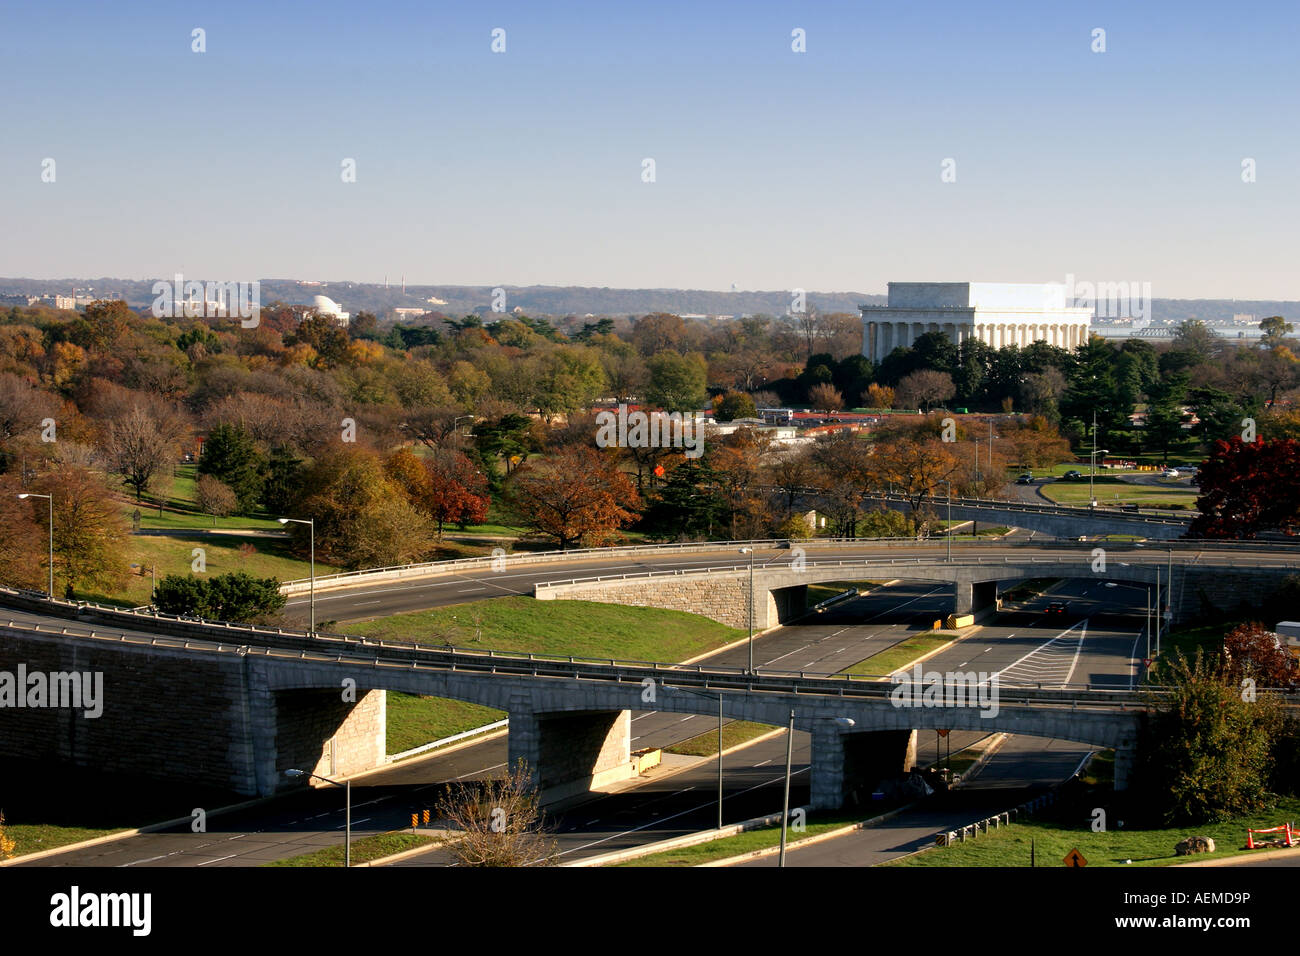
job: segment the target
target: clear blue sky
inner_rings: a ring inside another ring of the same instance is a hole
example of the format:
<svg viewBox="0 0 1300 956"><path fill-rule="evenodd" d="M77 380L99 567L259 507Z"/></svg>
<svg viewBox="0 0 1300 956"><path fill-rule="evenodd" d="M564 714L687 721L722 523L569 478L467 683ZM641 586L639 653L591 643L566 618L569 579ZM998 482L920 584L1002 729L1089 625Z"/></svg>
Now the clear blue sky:
<svg viewBox="0 0 1300 956"><path fill-rule="evenodd" d="M0 275L261 278L485 284L883 291L887 280L1150 281L1155 297L1300 298L1294 234L1300 208L1300 4L1239 2L619 3L225 2L48 2L0 6ZM191 53L191 29L206 29L207 53ZM1257 160L1257 183L1242 183L1241 161ZM807 53L791 52L791 30L806 30ZM506 29L506 53L490 52L494 27ZM957 182L941 183L941 162L956 159ZM341 182L340 163L356 160L357 183ZM56 160L56 183L40 182L44 158ZM640 181L644 157L655 159L657 182ZM1095 27L1106 29L1106 53L1090 51Z"/></svg>

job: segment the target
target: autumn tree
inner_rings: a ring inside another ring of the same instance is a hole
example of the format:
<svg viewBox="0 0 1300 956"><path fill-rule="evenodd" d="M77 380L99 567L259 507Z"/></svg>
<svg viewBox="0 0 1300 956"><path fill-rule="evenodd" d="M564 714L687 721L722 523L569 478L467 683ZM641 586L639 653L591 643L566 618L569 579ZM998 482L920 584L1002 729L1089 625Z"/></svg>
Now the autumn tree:
<svg viewBox="0 0 1300 956"><path fill-rule="evenodd" d="M390 477L402 486L412 504L436 523L438 541L442 540L445 523L468 524L485 520L490 501L485 478L465 455L452 449L435 449L423 460L405 449L399 449L386 460L385 469Z"/></svg>
<svg viewBox="0 0 1300 956"><path fill-rule="evenodd" d="M0 476L0 549L0 582L12 587L44 591L47 585L48 503L43 499L20 500L17 495L25 491L17 476Z"/></svg>
<svg viewBox="0 0 1300 956"><path fill-rule="evenodd" d="M894 407L895 401L895 389L872 382L866 390L865 399L867 406L874 409L890 409Z"/></svg>
<svg viewBox="0 0 1300 956"><path fill-rule="evenodd" d="M1225 635L1222 652L1224 669L1229 683L1238 685L1247 678L1253 679L1259 687L1288 687L1297 680L1297 659L1280 641L1277 635L1258 622L1248 622L1235 627Z"/></svg>
<svg viewBox="0 0 1300 956"><path fill-rule="evenodd" d="M37 486L40 493L53 495L54 526L55 576L63 582L65 598L72 599L75 589L114 590L124 585L127 573L125 550L127 532L118 506L101 478L81 468L65 468L44 478Z"/></svg>
<svg viewBox="0 0 1300 956"><path fill-rule="evenodd" d="M539 795L527 765L521 758L513 767L503 769L480 781L455 781L446 789L436 805L437 815L449 823L449 832L440 840L460 865L476 867L510 867L555 864L559 852L539 805Z"/></svg>
<svg viewBox="0 0 1300 956"><path fill-rule="evenodd" d="M1272 530L1290 532L1300 526L1300 487L1295 476L1300 473L1300 441L1288 439L1247 443L1236 436L1214 442L1209 457L1202 465L1198 475L1200 494L1197 500L1198 515L1188 531L1191 536L1218 538L1254 538L1259 532Z"/></svg>
<svg viewBox="0 0 1300 956"><path fill-rule="evenodd" d="M303 517L314 519L317 552L350 569L399 565L425 557L430 550L428 542L433 535L432 522L414 506L399 483L388 476L377 453L350 443L331 446L304 475L304 496L297 509ZM291 526L297 546L305 550L307 529L298 523Z"/></svg>
<svg viewBox="0 0 1300 956"><path fill-rule="evenodd" d="M541 462L528 464L517 469L509 485L510 500L523 521L540 533L554 539L562 550L575 545L598 545L608 540L616 530L634 520L640 499L628 479L617 467L615 458L591 448L576 445L564 448Z"/></svg>
<svg viewBox="0 0 1300 956"><path fill-rule="evenodd" d="M872 484L879 490L900 494L908 499L913 516L919 515L925 502L942 490L946 493L945 483L954 479L960 473L962 465L951 445L937 439L903 436L879 442L874 446L871 462Z"/></svg>
<svg viewBox="0 0 1300 956"><path fill-rule="evenodd" d="M726 393L718 398L715 409L715 416L719 422L727 422L742 418L757 418L757 407L752 397L744 392L731 391Z"/></svg>

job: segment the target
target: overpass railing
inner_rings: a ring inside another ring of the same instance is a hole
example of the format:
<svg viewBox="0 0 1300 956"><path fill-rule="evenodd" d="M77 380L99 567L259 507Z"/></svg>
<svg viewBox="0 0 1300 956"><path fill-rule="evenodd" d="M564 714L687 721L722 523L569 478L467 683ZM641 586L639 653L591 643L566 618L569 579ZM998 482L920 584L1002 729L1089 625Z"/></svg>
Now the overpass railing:
<svg viewBox="0 0 1300 956"><path fill-rule="evenodd" d="M1014 568L1030 567L1048 569L1067 566L1074 568L1091 563L1080 557L1019 557L990 555L981 557L949 561L942 557L842 559L834 561L822 559L808 559L805 564L806 569L844 568L865 570L918 568L960 568L999 566ZM688 568L578 577L556 581L539 582L534 587L535 592L577 585L626 580L671 578L724 573L748 573L748 562L741 562L736 564L701 568ZM1109 568L1135 565L1141 567L1164 567L1168 558L1162 549L1151 548L1146 555L1136 556L1128 553L1128 558L1141 557L1138 561L1110 561ZM1177 567L1239 567L1240 560L1231 556L1188 560L1180 556L1171 562ZM1300 561L1274 564L1252 563L1251 569L1300 571ZM776 570L788 573L799 573L783 566L766 565L755 568L755 574ZM1090 570L1088 576L1105 577L1099 572L1095 574Z"/></svg>
<svg viewBox="0 0 1300 956"><path fill-rule="evenodd" d="M757 539L628 546L615 548L594 548L454 559L319 575L314 581L317 590L357 586L373 582L429 577L466 571L491 570L498 561L506 560L511 568L536 564L550 564L591 559L708 553L748 546L773 550L788 550L794 548L830 549L852 547L922 548L946 546L946 538L920 538L911 536L898 538L816 538L804 540L780 539ZM1149 546L1166 550L1257 550L1265 546L1270 550L1300 550L1300 542L1195 540L1160 541ZM974 548L1009 547L1030 549L1080 547L1094 548L1104 543L1061 539L1050 543L1041 539L992 543L984 539L954 540L953 548ZM280 584L281 593L288 595L306 593L310 588L310 579L296 579ZM1142 547L1126 543L1122 547ZM1111 544L1108 548L1115 551L1118 546Z"/></svg>
<svg viewBox="0 0 1300 956"><path fill-rule="evenodd" d="M91 639L119 644L190 651L259 656L275 660L338 664L371 670L436 671L494 676L597 681L644 686L646 679L656 680L665 692L679 685L715 692L771 693L886 700L898 683L870 675L815 675L779 670L748 675L740 668L589 659L542 655L517 655L498 652L442 652L420 645L396 646L387 642L367 642L350 650L381 651L368 656L335 650L256 645L161 635L111 633L100 630L9 621L6 628L35 635ZM1145 710L1150 703L1141 693L1080 685L1046 686L998 684L998 705ZM409 660L383 654L395 651L428 655L427 660ZM1166 689L1151 687L1148 693L1161 695Z"/></svg>
<svg viewBox="0 0 1300 956"><path fill-rule="evenodd" d="M197 629L203 636L193 639L182 636L101 632L91 629L8 620L9 628L59 636L86 637L144 645L188 649L225 649L243 654L258 653L275 658L347 663L368 667L430 668L491 674L642 683L647 677L660 683L689 684L703 689L886 698L897 684L889 675L811 674L807 672L762 668L752 675L739 666L672 663L540 654L391 641L338 634L317 634L212 622L195 622L168 616L117 612L125 616ZM1169 688L1152 686L1136 691L1089 683L1003 684L999 679L999 702L1052 705L1146 707L1149 694L1163 695ZM1290 701L1300 704L1300 693L1276 690Z"/></svg>

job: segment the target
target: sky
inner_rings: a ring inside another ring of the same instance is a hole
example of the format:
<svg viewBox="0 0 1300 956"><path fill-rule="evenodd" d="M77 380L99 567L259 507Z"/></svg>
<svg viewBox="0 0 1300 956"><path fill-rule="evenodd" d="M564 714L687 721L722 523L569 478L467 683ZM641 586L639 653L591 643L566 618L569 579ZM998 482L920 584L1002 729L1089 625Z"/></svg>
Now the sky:
<svg viewBox="0 0 1300 956"><path fill-rule="evenodd" d="M0 7L0 276L255 279L463 284L884 292L887 281L1149 282L1155 298L1300 299L1293 234L1300 210L1300 4L1276 2L848 2L460 3L315 0L308 2L43 2ZM504 31L504 52L492 51L496 29ZM1254 182L1243 182L1243 162L1253 161Z"/></svg>

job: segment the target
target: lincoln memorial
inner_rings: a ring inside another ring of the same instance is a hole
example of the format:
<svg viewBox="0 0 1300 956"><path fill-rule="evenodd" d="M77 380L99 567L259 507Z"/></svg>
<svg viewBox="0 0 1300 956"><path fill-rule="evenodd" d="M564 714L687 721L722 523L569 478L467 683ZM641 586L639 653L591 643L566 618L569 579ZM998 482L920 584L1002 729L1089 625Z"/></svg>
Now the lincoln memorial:
<svg viewBox="0 0 1300 956"><path fill-rule="evenodd" d="M863 354L877 364L896 347L909 347L921 336L929 332L942 332L958 346L974 336L995 349L1010 345L1026 346L1040 340L1068 349L1087 343L1092 309L1066 306L1064 284L889 282L887 306L861 306L864 325Z"/></svg>

